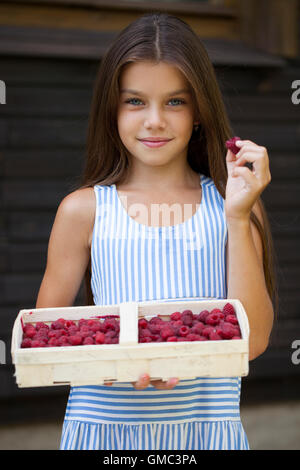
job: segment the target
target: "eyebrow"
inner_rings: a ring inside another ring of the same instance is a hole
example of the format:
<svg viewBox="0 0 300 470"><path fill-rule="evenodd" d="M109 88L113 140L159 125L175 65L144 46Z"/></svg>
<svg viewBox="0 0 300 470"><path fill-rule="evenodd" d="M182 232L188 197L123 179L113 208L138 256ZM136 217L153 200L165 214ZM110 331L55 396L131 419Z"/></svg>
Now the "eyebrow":
<svg viewBox="0 0 300 470"><path fill-rule="evenodd" d="M172 92L166 94L166 96L172 96L184 93L189 94L190 94L190 91L188 89L184 88L182 89L176 90ZM145 94L140 91L131 89L123 89L122 88L121 93L129 93L142 96L145 96Z"/></svg>

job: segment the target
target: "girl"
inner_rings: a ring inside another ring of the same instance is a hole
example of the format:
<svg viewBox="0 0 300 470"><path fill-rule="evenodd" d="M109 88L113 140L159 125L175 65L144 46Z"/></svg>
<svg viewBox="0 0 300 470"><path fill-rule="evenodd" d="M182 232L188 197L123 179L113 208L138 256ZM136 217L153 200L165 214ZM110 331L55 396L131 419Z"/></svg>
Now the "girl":
<svg viewBox="0 0 300 470"><path fill-rule="evenodd" d="M240 152L236 156L225 148L225 141L233 135L225 110L213 67L198 37L184 21L168 14L152 13L140 17L122 31L102 61L95 87L89 123L86 164L81 187L65 197L59 206L49 241L47 265L35 308L71 306L85 275L88 304L113 304L134 300L138 301L171 299L240 298L248 314L250 326L250 361L262 354L267 347L273 321L272 297L275 293L270 229L260 195L270 181L268 154L265 148L249 140L239 141ZM239 415L240 378L200 378L179 381L175 376L166 381L152 380L145 374L135 383L118 383L100 386L72 387L67 406L61 441L61 449L150 449L154 450L215 449L249 449L248 442ZM191 209L181 217L159 220L157 206ZM253 171L243 165L253 163Z"/></svg>

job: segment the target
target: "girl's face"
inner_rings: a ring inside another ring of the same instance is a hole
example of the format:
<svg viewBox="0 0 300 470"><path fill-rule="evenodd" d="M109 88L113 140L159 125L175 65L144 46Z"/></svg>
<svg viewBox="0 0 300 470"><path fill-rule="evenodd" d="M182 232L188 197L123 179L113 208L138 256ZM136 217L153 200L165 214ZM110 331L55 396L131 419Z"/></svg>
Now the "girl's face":
<svg viewBox="0 0 300 470"><path fill-rule="evenodd" d="M163 62L156 65L150 62L128 63L124 68L120 78L120 97L118 109L118 132L124 145L132 156L133 164L140 164L153 166L166 165L177 159L186 161L188 145L193 130L194 118L194 105L188 83L183 75L176 67ZM140 140L152 137L159 137L171 140L161 147L149 147Z"/></svg>

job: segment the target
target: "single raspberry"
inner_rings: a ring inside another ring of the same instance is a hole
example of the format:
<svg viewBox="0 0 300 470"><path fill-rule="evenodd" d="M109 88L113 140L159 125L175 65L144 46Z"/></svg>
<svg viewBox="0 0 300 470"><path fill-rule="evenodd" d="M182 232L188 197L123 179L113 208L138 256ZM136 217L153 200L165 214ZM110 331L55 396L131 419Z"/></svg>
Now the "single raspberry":
<svg viewBox="0 0 300 470"><path fill-rule="evenodd" d="M165 340L168 342L177 342L177 337L175 336L170 336Z"/></svg>
<svg viewBox="0 0 300 470"><path fill-rule="evenodd" d="M147 328L148 326L148 321L144 318L140 318L138 321L138 326L142 328Z"/></svg>
<svg viewBox="0 0 300 470"><path fill-rule="evenodd" d="M241 138L237 136L232 138L231 139L226 141L226 147L232 152L236 155L239 152L240 148L235 145L236 141L242 140L241 139Z"/></svg>
<svg viewBox="0 0 300 470"><path fill-rule="evenodd" d="M53 337L49 339L48 344L49 347L55 347L59 346L58 339L57 339L54 337Z"/></svg>
<svg viewBox="0 0 300 470"><path fill-rule="evenodd" d="M183 324L187 326L191 326L193 322L193 314L191 310L186 310L182 312L181 318L183 322Z"/></svg>
<svg viewBox="0 0 300 470"><path fill-rule="evenodd" d="M59 329L63 329L65 326L65 320L61 319L59 319L57 320L53 322L52 321L51 328L55 330Z"/></svg>
<svg viewBox="0 0 300 470"><path fill-rule="evenodd" d="M180 326L179 333L181 336L185 336L189 333L190 329L185 325L184 324L181 328Z"/></svg>
<svg viewBox="0 0 300 470"><path fill-rule="evenodd" d="M48 337L48 333L51 331L48 329L43 327L41 328L37 331L37 332L35 336L36 339L47 339Z"/></svg>
<svg viewBox="0 0 300 470"><path fill-rule="evenodd" d="M66 336L66 331L63 329L57 329L59 330L54 330L55 335L54 337L58 339L62 336Z"/></svg>
<svg viewBox="0 0 300 470"><path fill-rule="evenodd" d="M157 342L159 340L160 342L161 338L160 334L152 334L150 337L153 342Z"/></svg>
<svg viewBox="0 0 300 470"><path fill-rule="evenodd" d="M75 325L72 325L68 327L67 330L67 334L70 336L74 335L79 331L79 327Z"/></svg>
<svg viewBox="0 0 300 470"><path fill-rule="evenodd" d="M48 337L49 339L54 338L58 337L57 336L56 330L52 330L52 328L48 333Z"/></svg>
<svg viewBox="0 0 300 470"><path fill-rule="evenodd" d="M210 312L208 310L204 310L202 311L197 315L197 319L202 322L205 323L206 321L206 319Z"/></svg>
<svg viewBox="0 0 300 470"><path fill-rule="evenodd" d="M224 315L229 315L229 314L233 315L237 315L236 314L235 310L232 304L230 303L226 303L225 306L224 305L222 312L223 310Z"/></svg>
<svg viewBox="0 0 300 470"><path fill-rule="evenodd" d="M88 322L88 326L89 330L95 333L96 333L96 332L101 330L101 324L99 320L89 320Z"/></svg>
<svg viewBox="0 0 300 470"><path fill-rule="evenodd" d="M218 340L222 340L222 336L217 333L218 332L214 330L212 331L211 331L209 335L209 339L213 341Z"/></svg>
<svg viewBox="0 0 300 470"><path fill-rule="evenodd" d="M166 340L168 337L173 336L175 335L175 331L173 327L170 325L166 325L168 326L165 326L161 329L160 334L163 340Z"/></svg>
<svg viewBox="0 0 300 470"><path fill-rule="evenodd" d="M103 344L105 341L105 335L104 333L99 331L99 332L96 333L95 339L95 343L98 344Z"/></svg>
<svg viewBox="0 0 300 470"><path fill-rule="evenodd" d="M105 322L105 326L107 330L110 329L115 330L117 326L117 322L116 320L112 318L113 319L105 319L104 324Z"/></svg>
<svg viewBox="0 0 300 470"><path fill-rule="evenodd" d="M224 324L222 326L222 337L225 339L230 339L234 336L236 335L236 330L234 326L230 323L224 322Z"/></svg>
<svg viewBox="0 0 300 470"><path fill-rule="evenodd" d="M24 329L24 332L26 336L27 337L32 339L36 334L36 330L34 326L30 324L31 325L26 325Z"/></svg>
<svg viewBox="0 0 300 470"><path fill-rule="evenodd" d="M232 323L234 325L238 325L238 321L236 316L231 314L227 315L226 316L226 322Z"/></svg>
<svg viewBox="0 0 300 470"><path fill-rule="evenodd" d="M151 333L156 334L160 333L161 327L160 323L152 323L152 325L149 321L148 325L148 329L149 329Z"/></svg>
<svg viewBox="0 0 300 470"><path fill-rule="evenodd" d="M183 322L180 318L179 320L172 321L171 323L174 328L181 328L179 327L183 326Z"/></svg>
<svg viewBox="0 0 300 470"><path fill-rule="evenodd" d="M145 328L143 328L139 330L139 336L142 337L151 337L152 333L150 330L151 329Z"/></svg>
<svg viewBox="0 0 300 470"><path fill-rule="evenodd" d="M154 316L156 317L152 317L149 322L149 323L154 324L152 323L157 323L159 324L163 322L163 319L159 316Z"/></svg>
<svg viewBox="0 0 300 470"><path fill-rule="evenodd" d="M94 342L93 338L89 336L90 337L87 337L84 339L82 344L85 345L90 345L94 344Z"/></svg>
<svg viewBox="0 0 300 470"><path fill-rule="evenodd" d="M170 317L171 320L176 321L181 319L181 313L179 312L175 312L171 314Z"/></svg>
<svg viewBox="0 0 300 470"><path fill-rule="evenodd" d="M30 348L31 346L32 341L31 340L30 338L26 338L22 340L21 344L21 348Z"/></svg>
<svg viewBox="0 0 300 470"><path fill-rule="evenodd" d="M105 333L105 337L108 338L113 338L117 336L117 332L114 330L109 330Z"/></svg>
<svg viewBox="0 0 300 470"><path fill-rule="evenodd" d="M69 346L70 344L68 340L67 336L64 335L60 336L57 340L57 345L60 346Z"/></svg>
<svg viewBox="0 0 300 470"><path fill-rule="evenodd" d="M77 334L81 336L82 339L86 338L86 337L91 335L91 331L88 326L82 326L79 330Z"/></svg>
<svg viewBox="0 0 300 470"><path fill-rule="evenodd" d="M220 315L217 311L217 313L211 313L207 316L206 320L206 324L214 326L218 324L220 322L221 318L220 319Z"/></svg>
<svg viewBox="0 0 300 470"><path fill-rule="evenodd" d="M80 334L78 334L76 335L70 336L68 339L69 343L74 346L79 345L82 343L82 338Z"/></svg>
<svg viewBox="0 0 300 470"><path fill-rule="evenodd" d="M207 326L203 329L202 334L202 335L208 338L209 338L210 333L214 330L213 326Z"/></svg>
<svg viewBox="0 0 300 470"><path fill-rule="evenodd" d="M192 332L196 334L201 334L205 326L204 323L203 323L199 321L196 322L195 322L191 329L191 333Z"/></svg>

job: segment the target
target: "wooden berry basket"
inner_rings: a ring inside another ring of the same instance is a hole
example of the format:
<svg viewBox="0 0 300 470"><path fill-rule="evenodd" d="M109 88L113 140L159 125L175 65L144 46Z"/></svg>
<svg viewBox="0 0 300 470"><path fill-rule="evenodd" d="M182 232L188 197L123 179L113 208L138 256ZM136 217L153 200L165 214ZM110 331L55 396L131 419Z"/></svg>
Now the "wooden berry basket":
<svg viewBox="0 0 300 470"><path fill-rule="evenodd" d="M20 311L14 323L12 338L11 352L15 370L16 383L20 387L30 387L68 385L74 386L93 385L102 385L107 382L135 382L142 373L148 373L152 379L166 380L171 377L177 377L182 380L200 377L221 377L244 376L248 374L249 326L246 313L240 301L235 299L217 299L217 300L128 302L117 305L33 309ZM188 309L197 314L206 309L210 311L215 308L223 308L228 301L234 306L241 331L242 339L215 341L193 341L150 343L138 343L138 319L143 317L147 319L158 315L167 320L172 312ZM39 322L52 322L60 318L77 321L82 318L94 318L100 315L119 315L120 323L119 344L111 344L59 347L20 348L23 332L22 324Z"/></svg>

